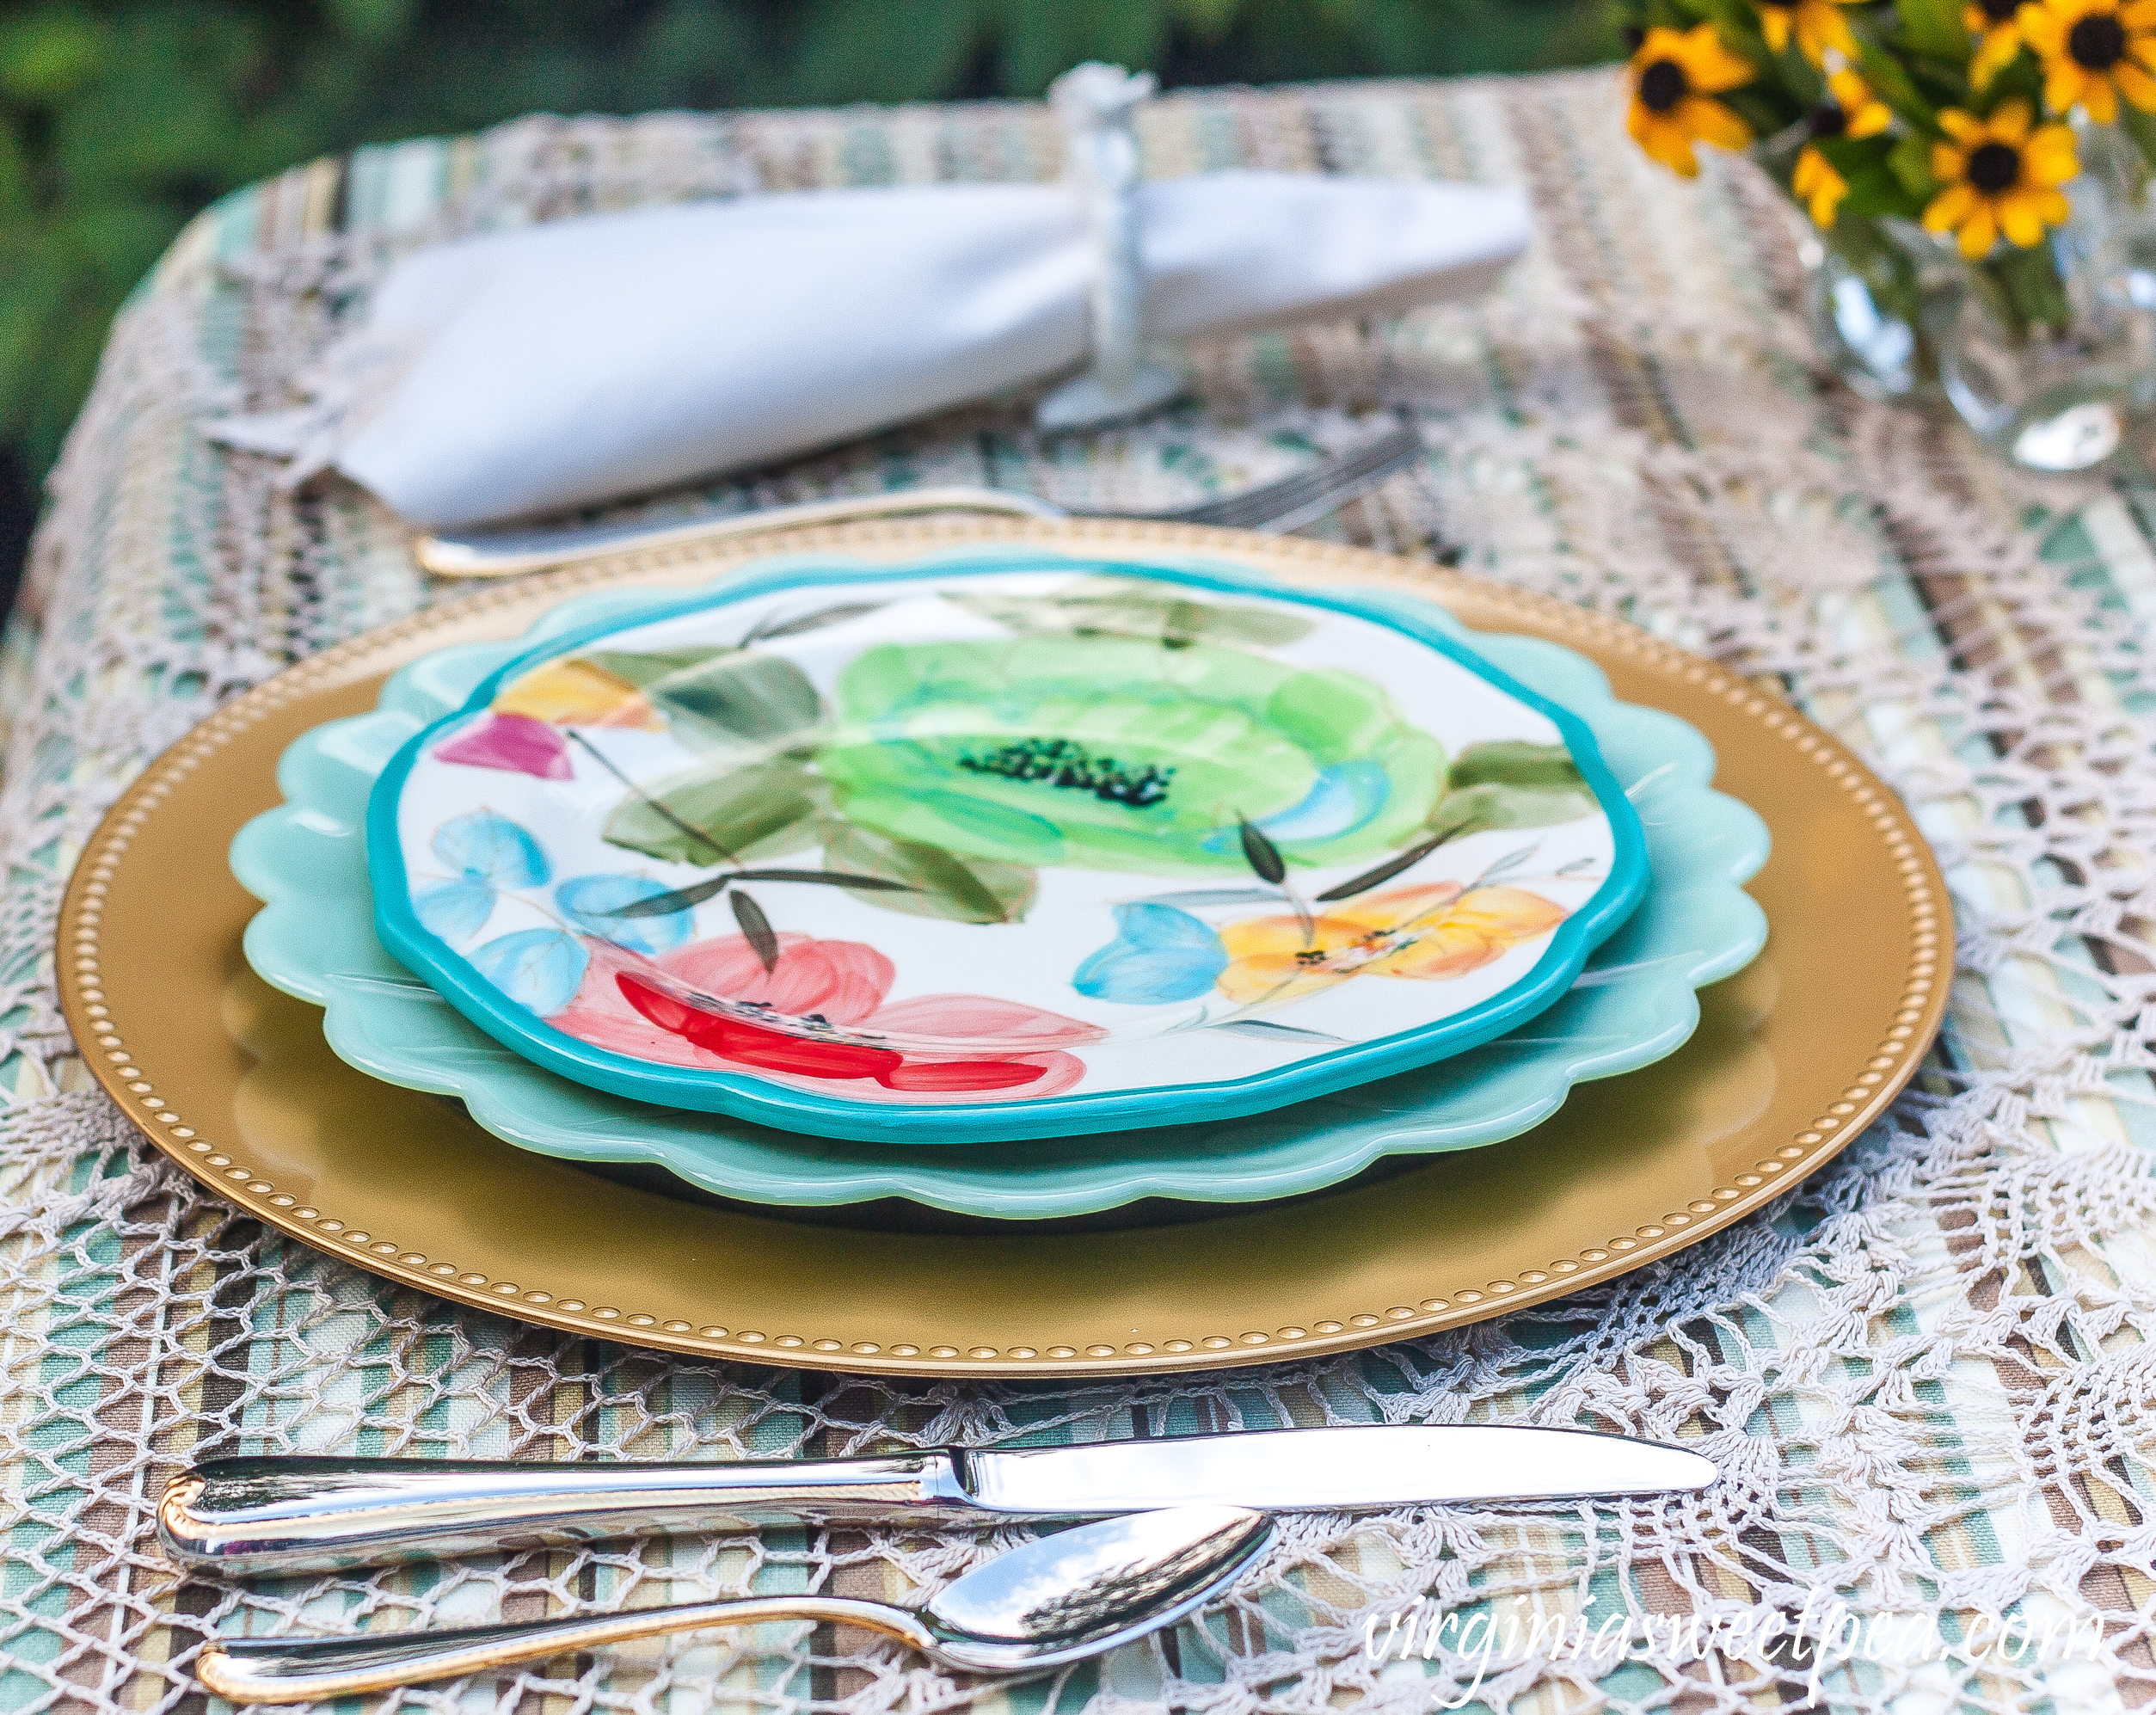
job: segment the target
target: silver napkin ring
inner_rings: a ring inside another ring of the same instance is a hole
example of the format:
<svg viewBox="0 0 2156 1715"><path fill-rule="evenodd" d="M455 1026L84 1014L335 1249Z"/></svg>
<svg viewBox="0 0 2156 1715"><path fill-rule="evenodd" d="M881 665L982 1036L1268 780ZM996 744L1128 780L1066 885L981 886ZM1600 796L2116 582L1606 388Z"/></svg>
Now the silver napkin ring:
<svg viewBox="0 0 2156 1715"><path fill-rule="evenodd" d="M1035 421L1047 431L1083 428L1141 415L1169 402L1184 389L1181 374L1149 359L1144 329L1145 278L1140 254L1136 192L1139 181L1139 157L1133 122L1134 109L1158 88L1153 76L1090 61L1066 72L1050 87L1049 100L1065 132L1068 175L1084 207L1095 262L1090 302L1092 357L1089 371L1057 388L1039 403Z"/></svg>

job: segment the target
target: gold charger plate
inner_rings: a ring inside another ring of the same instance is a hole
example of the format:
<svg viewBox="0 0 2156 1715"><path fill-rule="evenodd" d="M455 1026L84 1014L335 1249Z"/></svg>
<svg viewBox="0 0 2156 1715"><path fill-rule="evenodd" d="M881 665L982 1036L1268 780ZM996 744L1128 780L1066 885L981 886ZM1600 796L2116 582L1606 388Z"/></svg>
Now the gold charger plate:
<svg viewBox="0 0 2156 1715"><path fill-rule="evenodd" d="M1090 1375L1258 1363L1425 1334L1589 1285L1680 1249L1757 1208L1858 1135L1914 1071L1944 1011L1952 940L1944 888L1927 847L1891 792L1817 728L1743 680L1604 616L1379 554L1312 542L1141 522L929 521L832 527L635 556L488 589L329 649L236 700L164 753L125 794L95 833L64 899L58 962L64 1011L100 1082L161 1150L262 1222L410 1287L571 1331L705 1355L904 1374ZM691 1199L519 1150L481 1130L455 1103L372 1082L328 1053L317 1011L271 991L245 968L240 937L257 904L229 875L225 848L245 820L277 802L276 758L309 727L371 708L388 673L444 644L513 636L562 598L606 583L693 584L759 554L827 550L884 561L992 540L1137 558L1162 549L1222 556L1299 582L1376 584L1440 600L1471 628L1540 635L1596 659L1621 699L1664 707L1702 729L1721 759L1716 783L1766 818L1775 850L1750 888L1770 919L1768 948L1747 971L1705 993L1702 1028L1682 1050L1647 1071L1577 1088L1560 1113L1529 1134L1490 1148L1389 1163L1345 1185L1280 1204L1154 1207L1110 1222L982 1224L892 1220L889 1208L792 1214Z"/></svg>

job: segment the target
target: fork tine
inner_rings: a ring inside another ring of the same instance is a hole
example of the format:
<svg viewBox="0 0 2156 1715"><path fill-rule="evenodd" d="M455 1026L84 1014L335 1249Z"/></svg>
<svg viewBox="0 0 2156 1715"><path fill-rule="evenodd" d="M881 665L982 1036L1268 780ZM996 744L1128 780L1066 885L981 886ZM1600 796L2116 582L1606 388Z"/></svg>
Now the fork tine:
<svg viewBox="0 0 2156 1715"><path fill-rule="evenodd" d="M1166 519L1226 527L1268 528L1275 533L1288 532L1328 514L1360 491L1377 483L1419 456L1424 448L1417 431L1404 426L1344 454L1337 455L1282 479L1192 507L1150 515Z"/></svg>

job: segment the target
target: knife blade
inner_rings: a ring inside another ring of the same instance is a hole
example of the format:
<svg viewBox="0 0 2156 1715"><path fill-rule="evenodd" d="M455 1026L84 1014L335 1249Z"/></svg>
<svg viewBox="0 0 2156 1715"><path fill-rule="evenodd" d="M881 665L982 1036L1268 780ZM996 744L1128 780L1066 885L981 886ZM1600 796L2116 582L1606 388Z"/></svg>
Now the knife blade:
<svg viewBox="0 0 2156 1715"><path fill-rule="evenodd" d="M557 1546L641 1534L734 1532L805 1522L980 1528L1003 1522L1072 1520L1210 1502L1276 1511L1370 1510L1424 1503L1625 1497L1703 1488L1718 1474L1711 1460L1681 1448L1577 1430L1480 1424L1344 1426L1010 1449L947 1448L830 1460L572 1463L294 1458L222 1458L200 1463L171 1481L159 1505L159 1533L168 1555L186 1567L230 1576L317 1571L390 1561Z"/></svg>

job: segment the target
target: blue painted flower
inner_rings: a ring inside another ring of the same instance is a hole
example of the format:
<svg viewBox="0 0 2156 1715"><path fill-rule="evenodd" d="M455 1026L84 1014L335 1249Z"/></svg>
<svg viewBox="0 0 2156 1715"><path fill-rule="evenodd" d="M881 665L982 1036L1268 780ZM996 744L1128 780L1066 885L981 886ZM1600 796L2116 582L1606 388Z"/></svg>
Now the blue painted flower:
<svg viewBox="0 0 2156 1715"><path fill-rule="evenodd" d="M433 883L413 894L412 907L422 926L431 933L444 939L461 940L477 933L490 918L495 901L494 888L484 880L469 876L453 880Z"/></svg>
<svg viewBox="0 0 2156 1715"><path fill-rule="evenodd" d="M1215 931L1200 919L1173 907L1154 903L1133 903L1115 907L1118 938L1088 956L1072 976L1073 987L1087 997L1125 1004L1149 1005L1187 1000L1208 992L1229 959Z"/></svg>
<svg viewBox="0 0 2156 1715"><path fill-rule="evenodd" d="M550 927L525 930L494 937L470 953L470 961L482 975L510 999L543 1017L562 1010L578 992L588 962L588 954L579 938L566 930Z"/></svg>
<svg viewBox="0 0 2156 1715"><path fill-rule="evenodd" d="M500 891L544 884L552 873L544 852L531 835L517 822L483 808L453 819L439 827L431 843L434 856L457 874L415 891L412 897L413 910L425 930L444 939L462 940L479 932L488 921Z"/></svg>
<svg viewBox="0 0 2156 1715"><path fill-rule="evenodd" d="M431 845L435 856L455 871L490 882L499 891L544 884L550 877L550 866L541 846L519 823L490 810L480 809L451 820L438 828Z"/></svg>

